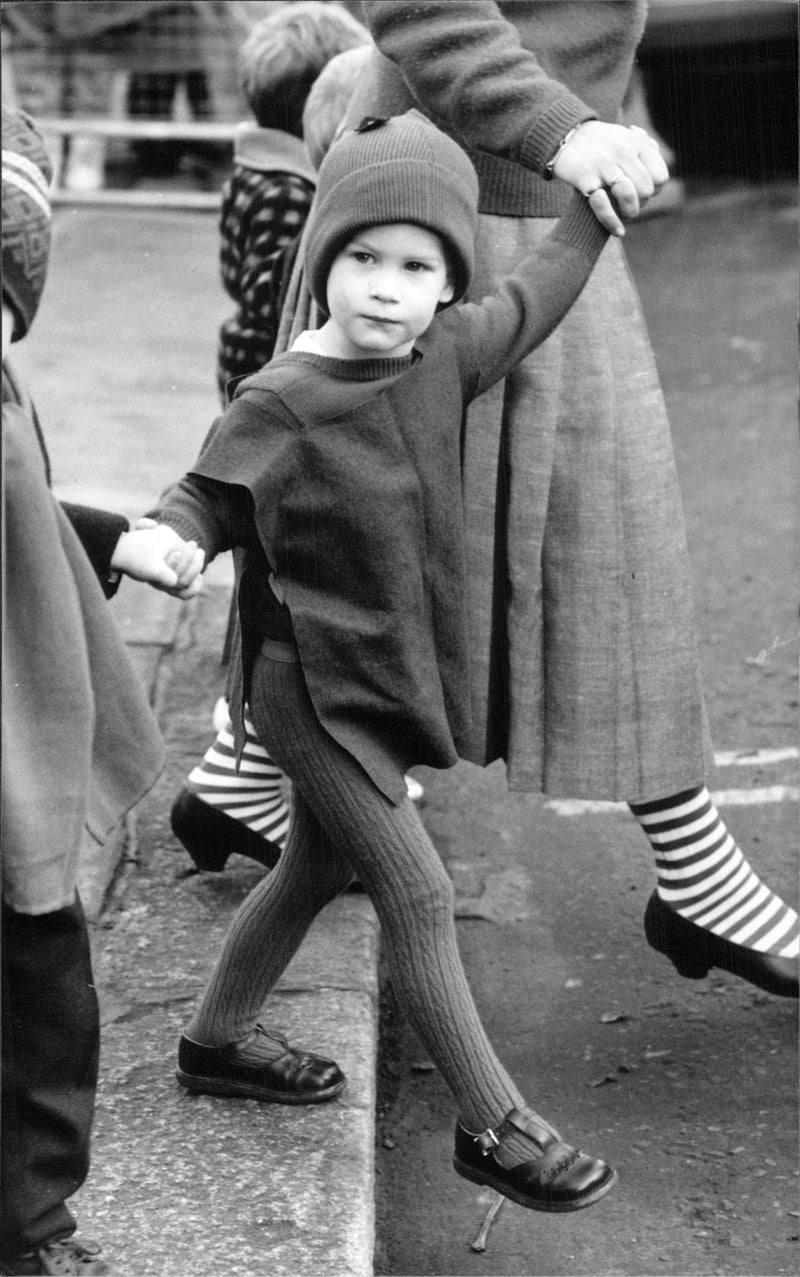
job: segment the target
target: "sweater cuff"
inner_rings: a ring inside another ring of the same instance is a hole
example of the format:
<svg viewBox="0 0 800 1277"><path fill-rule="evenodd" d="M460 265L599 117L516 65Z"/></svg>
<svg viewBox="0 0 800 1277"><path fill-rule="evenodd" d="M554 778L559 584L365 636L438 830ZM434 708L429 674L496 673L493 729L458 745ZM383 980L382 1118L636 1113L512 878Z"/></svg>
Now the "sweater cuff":
<svg viewBox="0 0 800 1277"><path fill-rule="evenodd" d="M578 125L591 119L596 119L597 115L578 98L571 94L567 94L556 101L538 120L525 136L521 146L519 160L522 165L543 175L545 167L567 134Z"/></svg>
<svg viewBox="0 0 800 1277"><path fill-rule="evenodd" d="M554 240L565 243L592 260L596 260L609 237L609 233L600 223L591 209L585 197L574 190L569 206L551 235Z"/></svg>
<svg viewBox="0 0 800 1277"><path fill-rule="evenodd" d="M205 547L202 543L197 526L191 519L171 509L157 508L147 512L144 517L152 519L158 523L168 526L174 531L185 541L195 541L205 552Z"/></svg>

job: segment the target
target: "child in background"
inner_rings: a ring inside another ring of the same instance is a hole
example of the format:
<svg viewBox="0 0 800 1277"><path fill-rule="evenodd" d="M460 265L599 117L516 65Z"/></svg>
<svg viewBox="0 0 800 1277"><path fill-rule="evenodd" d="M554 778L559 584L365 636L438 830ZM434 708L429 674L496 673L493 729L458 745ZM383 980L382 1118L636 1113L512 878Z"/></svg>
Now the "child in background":
<svg viewBox="0 0 800 1277"><path fill-rule="evenodd" d="M235 313L221 325L217 376L222 402L226 403L226 387L232 379L258 371L271 357L275 341L283 250L300 234L310 208L315 184L315 165L310 161L303 140L303 111L311 86L331 58L345 50L370 44L367 30L340 5L306 0L283 7L255 24L240 52L240 82L255 122L242 122L236 130L233 173L224 186L220 219L222 285L235 304Z"/></svg>
<svg viewBox="0 0 800 1277"><path fill-rule="evenodd" d="M279 8L256 23L240 50L240 83L254 120L241 123L236 130L233 173L224 186L220 219L222 283L237 309L220 327L217 379L223 405L227 402L227 386L233 379L255 373L269 361L275 344L283 273L290 258L286 252L303 228L313 198L316 166L310 162L303 141L303 112L312 85L331 59L345 51L371 45L366 29L340 4L306 0ZM221 871L233 851L268 867L275 865L290 822L283 774L260 744L248 720L246 745L238 772L234 767L233 737L224 697L215 708L216 739L180 790L171 809L171 828L201 870ZM342 120L346 103L341 91L324 105L333 113L331 129Z"/></svg>
<svg viewBox="0 0 800 1277"><path fill-rule="evenodd" d="M209 556L235 546L242 643L231 698L237 742L244 742L243 707L249 703L257 733L294 784L294 818L280 863L250 893L235 919L203 1000L180 1042L178 1081L192 1091L296 1104L323 1102L340 1093L345 1080L336 1063L292 1048L281 1035L257 1023L266 999L320 910L358 876L378 911L392 982L404 1012L452 1092L458 1108L454 1164L458 1173L534 1210L569 1212L595 1203L610 1190L617 1176L603 1161L572 1149L525 1101L490 1046L467 984L456 942L452 884L406 790L404 771L414 764L451 767L470 725L461 464L466 407L548 335L580 293L608 236L578 194L548 240L480 305L452 306L467 293L473 269L478 187L475 171L465 152L416 111L388 120L367 119L333 145L319 172L316 200L306 231L306 260L311 293L330 318L237 388L231 405L213 426L193 470L167 493L150 517L197 541Z"/></svg>

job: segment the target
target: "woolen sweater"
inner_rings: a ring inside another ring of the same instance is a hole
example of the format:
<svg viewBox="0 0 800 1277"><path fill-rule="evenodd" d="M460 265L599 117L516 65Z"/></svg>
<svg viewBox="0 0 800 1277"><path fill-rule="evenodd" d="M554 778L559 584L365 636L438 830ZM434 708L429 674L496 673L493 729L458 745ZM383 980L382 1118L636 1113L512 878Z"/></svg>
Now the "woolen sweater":
<svg viewBox="0 0 800 1277"><path fill-rule="evenodd" d="M570 193L565 183L542 178L547 163L570 128L590 118L617 122L646 18L646 0L423 0L366 0L362 9L378 52L363 74L347 115L352 124L365 115L392 115L416 106L467 149L478 173L481 193L480 212L512 216L556 216L564 211Z"/></svg>
<svg viewBox="0 0 800 1277"><path fill-rule="evenodd" d="M524 261L494 296L440 312L407 358L350 361L290 350L238 386L233 403L215 422L190 473L167 493L153 516L199 544L209 556L239 546L238 601L242 635L242 680L232 708L235 725L240 718L258 648L265 637L293 634L314 707L324 728L357 759L392 802L405 796L404 771L414 764L452 766L469 725L466 592L461 474L462 438L467 406L545 338L579 294L607 237L579 196L536 255ZM269 577L286 606L281 614Z"/></svg>

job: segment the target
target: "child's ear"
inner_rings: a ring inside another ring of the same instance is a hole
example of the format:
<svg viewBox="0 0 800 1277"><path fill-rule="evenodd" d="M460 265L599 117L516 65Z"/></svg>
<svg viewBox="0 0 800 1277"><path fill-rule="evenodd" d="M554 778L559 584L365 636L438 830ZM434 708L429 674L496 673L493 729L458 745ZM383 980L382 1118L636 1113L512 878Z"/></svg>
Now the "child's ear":
<svg viewBox="0 0 800 1277"><path fill-rule="evenodd" d="M438 305L444 305L449 303L453 300L454 294L454 286L449 277L444 287Z"/></svg>

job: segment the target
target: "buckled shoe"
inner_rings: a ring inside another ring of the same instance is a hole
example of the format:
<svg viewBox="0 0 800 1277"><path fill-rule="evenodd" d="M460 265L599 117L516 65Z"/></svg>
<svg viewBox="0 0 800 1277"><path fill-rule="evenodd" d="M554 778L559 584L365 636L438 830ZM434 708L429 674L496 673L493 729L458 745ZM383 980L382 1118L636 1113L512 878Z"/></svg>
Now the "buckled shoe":
<svg viewBox="0 0 800 1277"><path fill-rule="evenodd" d="M517 1204L530 1209L547 1212L571 1212L593 1205L608 1193L617 1181L617 1173L605 1163L565 1144L555 1130L532 1110L514 1108L496 1128L476 1134L467 1131L459 1121L456 1125L454 1167L458 1174L477 1184L488 1186ZM510 1168L502 1167L493 1155L494 1151L515 1129L534 1141L541 1151L539 1156Z"/></svg>
<svg viewBox="0 0 800 1277"><path fill-rule="evenodd" d="M318 1104L333 1099L345 1088L346 1079L338 1065L332 1060L291 1048L283 1036L258 1025L245 1041L214 1048L194 1043L184 1036L180 1039L176 1077L181 1085L193 1092L258 1099L265 1102L300 1105ZM274 1042L284 1049L275 1059ZM269 1038L273 1046L265 1050L263 1038Z"/></svg>

